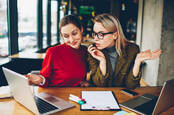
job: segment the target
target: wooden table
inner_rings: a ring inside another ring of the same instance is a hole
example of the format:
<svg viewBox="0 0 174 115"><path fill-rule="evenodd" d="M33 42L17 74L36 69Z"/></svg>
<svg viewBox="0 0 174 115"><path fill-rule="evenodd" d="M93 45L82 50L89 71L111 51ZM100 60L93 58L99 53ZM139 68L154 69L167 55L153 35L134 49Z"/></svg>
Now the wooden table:
<svg viewBox="0 0 174 115"><path fill-rule="evenodd" d="M59 97L65 100L74 104L75 104L75 107L73 108L67 109L60 112L58 112L52 115L55 115L93 115L112 115L118 111L80 111L80 105L76 103L71 101L68 99L69 95L69 94L73 94L77 96L81 96L81 91L113 91L119 103L121 103L135 97L128 96L120 91L123 88L117 88L111 87L107 88L93 87L86 88L76 87L74 88L68 87L64 88L36 88L39 89L35 92L46 92ZM8 99L0 99L0 114L3 115L32 115L32 112L31 112L15 101L13 100L15 99L12 98ZM156 95L156 96L159 95L161 88L162 87L143 87L141 88L137 88L134 90L140 94L138 95L141 95L145 93L150 93ZM172 115L172 112L174 115L174 109L170 109L160 115ZM121 109L130 112L132 112L124 108Z"/></svg>
<svg viewBox="0 0 174 115"><path fill-rule="evenodd" d="M45 53L41 53L27 52L19 52L19 53L9 56L10 58L15 59L13 58L18 59L16 58L25 59L44 59L45 55Z"/></svg>

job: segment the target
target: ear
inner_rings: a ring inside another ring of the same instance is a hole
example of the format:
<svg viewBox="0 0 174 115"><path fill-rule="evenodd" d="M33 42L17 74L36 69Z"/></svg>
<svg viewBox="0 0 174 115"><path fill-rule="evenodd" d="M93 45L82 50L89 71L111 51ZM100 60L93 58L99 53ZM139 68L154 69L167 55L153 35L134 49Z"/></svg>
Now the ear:
<svg viewBox="0 0 174 115"><path fill-rule="evenodd" d="M116 41L118 34L118 32L114 32L113 35L113 37Z"/></svg>
<svg viewBox="0 0 174 115"><path fill-rule="evenodd" d="M83 26L81 26L81 30L80 30L83 34Z"/></svg>

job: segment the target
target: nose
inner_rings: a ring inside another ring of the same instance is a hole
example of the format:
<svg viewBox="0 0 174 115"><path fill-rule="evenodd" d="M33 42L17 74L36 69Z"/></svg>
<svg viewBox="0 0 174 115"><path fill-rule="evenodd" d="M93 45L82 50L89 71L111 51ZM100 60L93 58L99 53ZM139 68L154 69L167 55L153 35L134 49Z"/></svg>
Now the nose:
<svg viewBox="0 0 174 115"><path fill-rule="evenodd" d="M69 40L71 44L74 40L73 35L72 37L71 35L69 39Z"/></svg>
<svg viewBox="0 0 174 115"><path fill-rule="evenodd" d="M95 35L94 38L95 41L99 40L97 35Z"/></svg>

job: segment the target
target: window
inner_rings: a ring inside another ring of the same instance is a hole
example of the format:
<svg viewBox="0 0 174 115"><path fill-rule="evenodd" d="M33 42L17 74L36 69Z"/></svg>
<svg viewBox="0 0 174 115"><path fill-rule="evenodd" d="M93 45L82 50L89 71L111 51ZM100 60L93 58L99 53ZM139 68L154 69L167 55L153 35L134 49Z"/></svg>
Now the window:
<svg viewBox="0 0 174 115"><path fill-rule="evenodd" d="M36 35L37 29L37 0L18 0L18 30L19 36L18 41L19 47L19 51L30 50L34 51L35 49L36 51L37 41L37 37L36 39L37 33Z"/></svg>
<svg viewBox="0 0 174 115"><path fill-rule="evenodd" d="M31 50L32 52L37 50L37 0L18 0L18 23L19 41L19 51L26 51ZM56 37L57 29L57 1L52 1L51 4L51 33L52 31L51 40L51 45L52 45L57 43L57 35ZM43 6L43 43L43 48L46 48L47 46L46 29L47 4L47 0L43 0L42 6Z"/></svg>
<svg viewBox="0 0 174 115"><path fill-rule="evenodd" d="M51 1L51 45L55 45L57 42L57 34L56 36L57 32L57 1ZM46 28L46 23L47 19L46 21L47 17L47 0L44 0L43 3L43 48L49 47L47 46L47 42L46 31L47 31Z"/></svg>
<svg viewBox="0 0 174 115"><path fill-rule="evenodd" d="M7 29L7 1L5 0L0 0L0 18L1 16L0 21L0 60L8 56L8 44Z"/></svg>

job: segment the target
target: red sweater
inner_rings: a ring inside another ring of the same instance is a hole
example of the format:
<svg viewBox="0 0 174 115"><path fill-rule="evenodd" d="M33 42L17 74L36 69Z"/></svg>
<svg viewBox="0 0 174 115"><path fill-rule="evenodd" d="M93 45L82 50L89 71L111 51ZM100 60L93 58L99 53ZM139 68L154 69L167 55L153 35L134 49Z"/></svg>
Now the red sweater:
<svg viewBox="0 0 174 115"><path fill-rule="evenodd" d="M43 61L42 66L40 73L44 78L45 76L46 81L43 87L52 86L75 86L79 85L80 82L84 80L86 73L86 59L87 52L86 47L82 46L78 49L75 49L65 44L61 44L50 48L47 50L46 55Z"/></svg>

